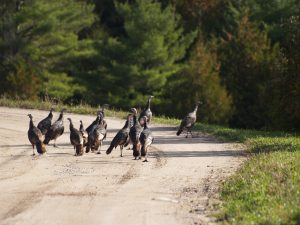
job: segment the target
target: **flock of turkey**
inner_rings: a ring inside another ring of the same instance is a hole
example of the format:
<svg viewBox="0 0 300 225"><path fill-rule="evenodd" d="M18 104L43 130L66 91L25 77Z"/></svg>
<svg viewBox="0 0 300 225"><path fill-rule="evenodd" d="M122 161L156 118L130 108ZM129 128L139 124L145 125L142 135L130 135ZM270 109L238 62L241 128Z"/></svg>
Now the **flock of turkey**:
<svg viewBox="0 0 300 225"><path fill-rule="evenodd" d="M112 140L109 147L106 152L106 154L110 154L114 148L120 146L121 153L120 156L123 156L122 150L131 143L133 152L134 159L140 159L144 156L144 162L147 162L147 153L149 148L153 142L154 138L152 133L148 125L151 121L152 117L152 113L150 107L150 103L153 96L149 96L146 108L142 111L138 117L136 108L130 108L124 127L120 130L117 133ZM73 145L75 152L75 156L79 156L83 155L85 146L85 152L95 152L99 155L104 140L106 139L107 131L107 124L105 120L104 107L103 109L98 111L96 119L85 129L81 120L79 129L76 129L73 125L71 118L66 118L69 120L70 138L71 145ZM64 125L63 120L65 109L61 110L59 117L52 125L53 112L54 110L52 107L47 117L39 122L37 128L33 123L33 118L31 114L28 114L30 120L28 133L28 137L33 149L33 155L35 155L34 148L36 146L37 153L42 154L46 152L46 146L52 140L54 140L54 147L57 147L56 143L56 139L64 133ZM198 107L201 102L198 102L193 112L189 113L182 121L177 132L178 137L185 129L187 131L186 138L190 132L192 137L191 129L196 121L196 115Z"/></svg>

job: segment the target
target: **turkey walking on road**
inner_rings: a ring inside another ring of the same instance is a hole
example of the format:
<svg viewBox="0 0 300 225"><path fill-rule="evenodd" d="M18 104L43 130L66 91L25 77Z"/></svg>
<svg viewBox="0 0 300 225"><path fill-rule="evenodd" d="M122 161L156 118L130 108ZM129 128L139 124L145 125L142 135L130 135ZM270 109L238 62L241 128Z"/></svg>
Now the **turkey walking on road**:
<svg viewBox="0 0 300 225"><path fill-rule="evenodd" d="M87 144L88 138L88 134L86 130L84 128L82 120L80 120L80 126L79 130L83 137L83 146L85 147Z"/></svg>
<svg viewBox="0 0 300 225"><path fill-rule="evenodd" d="M145 159L143 162L148 162L147 158L148 154L148 150L154 139L151 131L148 127L147 122L147 116L146 118L145 116L141 118L144 120L144 128L141 134L139 139L141 144L141 156L146 158Z"/></svg>
<svg viewBox="0 0 300 225"><path fill-rule="evenodd" d="M197 102L197 103L193 112L190 113L186 116L184 118L181 122L180 126L177 132L177 136L178 136L185 130L187 131L186 136L187 139L190 132L192 138L193 136L191 130L193 127L196 121L197 116L197 112L199 104L203 104L201 102Z"/></svg>
<svg viewBox="0 0 300 225"><path fill-rule="evenodd" d="M58 119L52 124L50 128L47 132L45 136L44 144L50 144L48 143L52 140L54 140L54 147L57 147L56 143L56 139L63 134L64 130L63 116L64 114L65 109L63 109L60 114Z"/></svg>
<svg viewBox="0 0 300 225"><path fill-rule="evenodd" d="M137 110L134 108L131 109L131 110L133 113L133 119L134 123L132 127L131 126L129 134L130 140L131 144L132 142L133 148L133 155L135 159L139 158L139 159L141 158L140 149L140 140L139 142L140 135L143 130L143 127L142 127L137 119ZM146 115L145 117L147 118Z"/></svg>
<svg viewBox="0 0 300 225"><path fill-rule="evenodd" d="M74 127L71 118L66 118L69 120L70 124L69 126L70 130L70 141L73 146L74 146L75 152L75 156L79 156L83 155L83 137L80 131L75 128Z"/></svg>
<svg viewBox="0 0 300 225"><path fill-rule="evenodd" d="M106 129L107 128L107 124L105 120L104 121L105 115L105 109L110 107L109 106L108 104L103 104L101 108L102 109L98 111L102 114L103 122L103 124L106 125Z"/></svg>
<svg viewBox="0 0 300 225"><path fill-rule="evenodd" d="M86 129L86 130L88 134L97 126L98 126L100 118L101 117L103 117L102 113L100 112L102 111L98 111L97 113L97 117L96 118Z"/></svg>
<svg viewBox="0 0 300 225"><path fill-rule="evenodd" d="M46 150L45 145L44 145L42 140L43 136L41 131L36 127L35 127L33 123L32 116L33 115L29 114L28 115L30 119L28 134L28 138L32 146L33 150L33 155L35 155L34 150L34 146L36 146L37 152L40 154L42 154L46 152Z"/></svg>
<svg viewBox="0 0 300 225"><path fill-rule="evenodd" d="M53 113L51 113L55 110L52 108L51 108L49 113L48 116L39 122L37 128L39 128L43 135L45 135L49 129L50 129L53 116Z"/></svg>
<svg viewBox="0 0 300 225"><path fill-rule="evenodd" d="M106 136L107 131L106 129L107 125L104 121L102 117L101 117L99 121L99 123L88 135L88 142L86 148L86 152L88 152L91 150L92 152L97 151L97 154L100 154L102 143L103 145L103 141Z"/></svg>
<svg viewBox="0 0 300 225"><path fill-rule="evenodd" d="M139 121L141 122L144 121L140 119L142 119L142 117L146 116L147 118L147 122L150 123L152 118L152 112L150 108L150 104L152 99L154 96L149 96L147 103L147 104L146 108L142 111L139 117Z"/></svg>
<svg viewBox="0 0 300 225"><path fill-rule="evenodd" d="M110 147L107 149L106 154L110 154L115 147L120 146L121 153L120 155L122 158L123 154L122 153L123 147L126 147L129 143L129 129L130 124L129 123L130 119L132 116L130 113L127 117L127 118L126 122L124 126L115 136L111 142Z"/></svg>
<svg viewBox="0 0 300 225"><path fill-rule="evenodd" d="M105 111L104 113L105 108L108 108L109 106L108 104L104 104L101 109L100 112L102 116L102 123L101 121L102 125L102 128L106 128L104 129L107 130L107 123L105 119ZM107 132L105 132L105 135L103 139L104 141L106 138L106 136Z"/></svg>

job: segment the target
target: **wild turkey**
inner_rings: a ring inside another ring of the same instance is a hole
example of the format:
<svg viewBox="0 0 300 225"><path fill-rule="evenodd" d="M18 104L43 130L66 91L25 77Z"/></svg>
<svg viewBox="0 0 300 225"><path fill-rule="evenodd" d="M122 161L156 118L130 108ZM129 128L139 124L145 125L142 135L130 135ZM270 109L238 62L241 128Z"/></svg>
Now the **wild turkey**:
<svg viewBox="0 0 300 225"><path fill-rule="evenodd" d="M107 149L106 154L110 154L115 147L120 146L121 154L120 153L121 158L123 156L122 153L123 147L126 147L129 143L129 129L130 131L129 125L130 127L129 123L130 119L132 116L131 114L128 114L126 122L124 126L115 136L111 142L110 147Z"/></svg>
<svg viewBox="0 0 300 225"><path fill-rule="evenodd" d="M134 123L134 117L131 117L129 121L129 126L130 128L133 127Z"/></svg>
<svg viewBox="0 0 300 225"><path fill-rule="evenodd" d="M44 145L42 140L43 136L41 132L38 128L34 126L31 113L30 115L29 113L28 115L30 119L28 134L28 138L32 146L33 150L33 155L35 155L34 150L34 146L36 145L37 152L40 154L42 154L46 152L46 150L45 145Z"/></svg>
<svg viewBox="0 0 300 225"><path fill-rule="evenodd" d="M110 106L108 104L104 104L101 108L102 109L98 112L100 112L102 116L102 124L105 129L106 131L107 129L107 122L105 120L105 111L104 113L105 108L107 108ZM106 136L107 132L105 132L105 135L103 139L104 141L106 138Z"/></svg>
<svg viewBox="0 0 300 225"><path fill-rule="evenodd" d="M63 116L65 109L63 109L60 114L58 119L52 124L50 128L47 132L45 136L44 144L50 144L48 143L52 140L54 140L54 147L57 147L56 143L56 139L63 134L64 130Z"/></svg>
<svg viewBox="0 0 300 225"><path fill-rule="evenodd" d="M132 116L129 121L129 126L130 130L132 126L133 128L134 122L134 117ZM129 142L127 150L130 150L131 149L130 144L130 139L129 137ZM130 114L133 114L132 110L131 112L132 109L129 110Z"/></svg>
<svg viewBox="0 0 300 225"><path fill-rule="evenodd" d="M101 109L99 109L99 112L101 112L103 116L103 119L105 117L105 110L106 108L109 108L109 105L108 104L104 104L102 105ZM100 107L99 108L100 108Z"/></svg>
<svg viewBox="0 0 300 225"><path fill-rule="evenodd" d="M147 103L147 104L146 108L142 111L139 117L139 121L141 122L144 121L140 119L145 116L147 117L147 122L150 123L152 118L152 112L150 108L151 99L155 96L149 96Z"/></svg>
<svg viewBox="0 0 300 225"><path fill-rule="evenodd" d="M135 158L135 159L139 158L139 159L141 158L140 151L140 140L139 142L140 135L143 130L143 128L137 120L137 110L134 108L131 109L131 110L133 113L133 119L134 123L132 127L131 126L129 134L130 140L131 144L132 142L133 148L133 155Z"/></svg>
<svg viewBox="0 0 300 225"><path fill-rule="evenodd" d="M106 123L102 122L104 121L102 117L100 117L99 124L89 133L88 137L88 141L86 149L86 152L88 152L91 150L93 153L96 149L98 155L99 154L100 154L101 147L103 143L103 141L106 136L107 131L106 128L107 127ZM100 150L99 148L100 146Z"/></svg>
<svg viewBox="0 0 300 225"><path fill-rule="evenodd" d="M141 118L144 120L144 127L143 131L142 131L139 139L141 144L141 156L146 158L145 159L143 162L148 162L147 157L148 148L149 148L152 143L154 139L151 130L148 128L147 123L147 117L145 116Z"/></svg>
<svg viewBox="0 0 300 225"><path fill-rule="evenodd" d="M106 130L107 125L105 121L103 121L103 115L101 111L98 111L97 113L97 117L89 126L86 130L86 131L88 134L87 142L86 147L86 153L87 153L92 149L92 152L94 152L95 148L93 147L95 142L96 140L94 136L93 135L94 130L98 127L101 122L102 125L103 123ZM90 144L88 143L93 143L92 145ZM106 134L105 132L105 136L106 138Z"/></svg>
<svg viewBox="0 0 300 225"><path fill-rule="evenodd" d="M46 134L49 129L50 129L53 116L53 113L51 113L55 110L52 108L51 108L49 113L48 116L39 122L37 128L39 128L39 129L42 133L44 135Z"/></svg>
<svg viewBox="0 0 300 225"><path fill-rule="evenodd" d="M75 152L75 156L79 156L83 155L83 137L80 131L75 128L74 127L71 118L66 118L69 120L70 124L69 126L70 130L70 141L73 146L74 146Z"/></svg>
<svg viewBox="0 0 300 225"><path fill-rule="evenodd" d="M97 126L98 126L98 124L101 116L102 118L103 116L101 112L102 111L99 111L98 110L97 115L96 119L86 128L86 130L88 134Z"/></svg>
<svg viewBox="0 0 300 225"><path fill-rule="evenodd" d="M187 131L186 138L188 137L188 133L190 133L191 135L191 137L193 137L192 134L191 130L195 123L196 122L197 112L199 104L203 104L201 102L197 102L197 103L193 112L190 113L186 116L184 118L181 122L180 126L177 132L177 136L178 136L186 129Z"/></svg>
<svg viewBox="0 0 300 225"><path fill-rule="evenodd" d="M80 120L80 126L79 130L83 138L83 146L85 147L87 144L88 138L88 134L86 130L84 128L82 120Z"/></svg>

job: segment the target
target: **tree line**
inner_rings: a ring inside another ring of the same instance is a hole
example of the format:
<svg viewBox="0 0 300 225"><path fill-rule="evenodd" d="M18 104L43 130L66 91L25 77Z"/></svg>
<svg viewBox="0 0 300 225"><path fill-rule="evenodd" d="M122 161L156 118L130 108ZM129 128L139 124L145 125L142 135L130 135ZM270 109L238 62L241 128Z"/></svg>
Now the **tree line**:
<svg viewBox="0 0 300 225"><path fill-rule="evenodd" d="M268 1L252 0L61 0L2 0L0 4L0 95L29 99L52 98L71 105L84 102L94 105L108 103L114 107L126 109L130 106L143 106L149 95L154 95L153 112L170 116L181 117L193 108L194 103L199 100L204 103L199 109L199 119L204 122L223 124L242 128L300 130L300 2L296 0L272 0Z"/></svg>

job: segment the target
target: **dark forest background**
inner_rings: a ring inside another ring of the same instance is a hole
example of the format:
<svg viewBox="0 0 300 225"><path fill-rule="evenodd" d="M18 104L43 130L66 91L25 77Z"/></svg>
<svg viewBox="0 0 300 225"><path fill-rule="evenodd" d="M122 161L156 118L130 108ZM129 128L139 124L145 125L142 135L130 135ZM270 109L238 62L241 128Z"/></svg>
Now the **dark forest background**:
<svg viewBox="0 0 300 225"><path fill-rule="evenodd" d="M154 95L152 110L157 114L181 117L193 109L195 102L199 100L204 103L199 109L199 120L210 123L227 124L233 127L282 130L300 130L300 0L294 0L105 0L0 0L0 95L16 98L37 100L42 99L52 99L69 104L79 104L83 102L94 105L107 103L116 108L127 109L132 106L144 106L148 95Z"/></svg>

